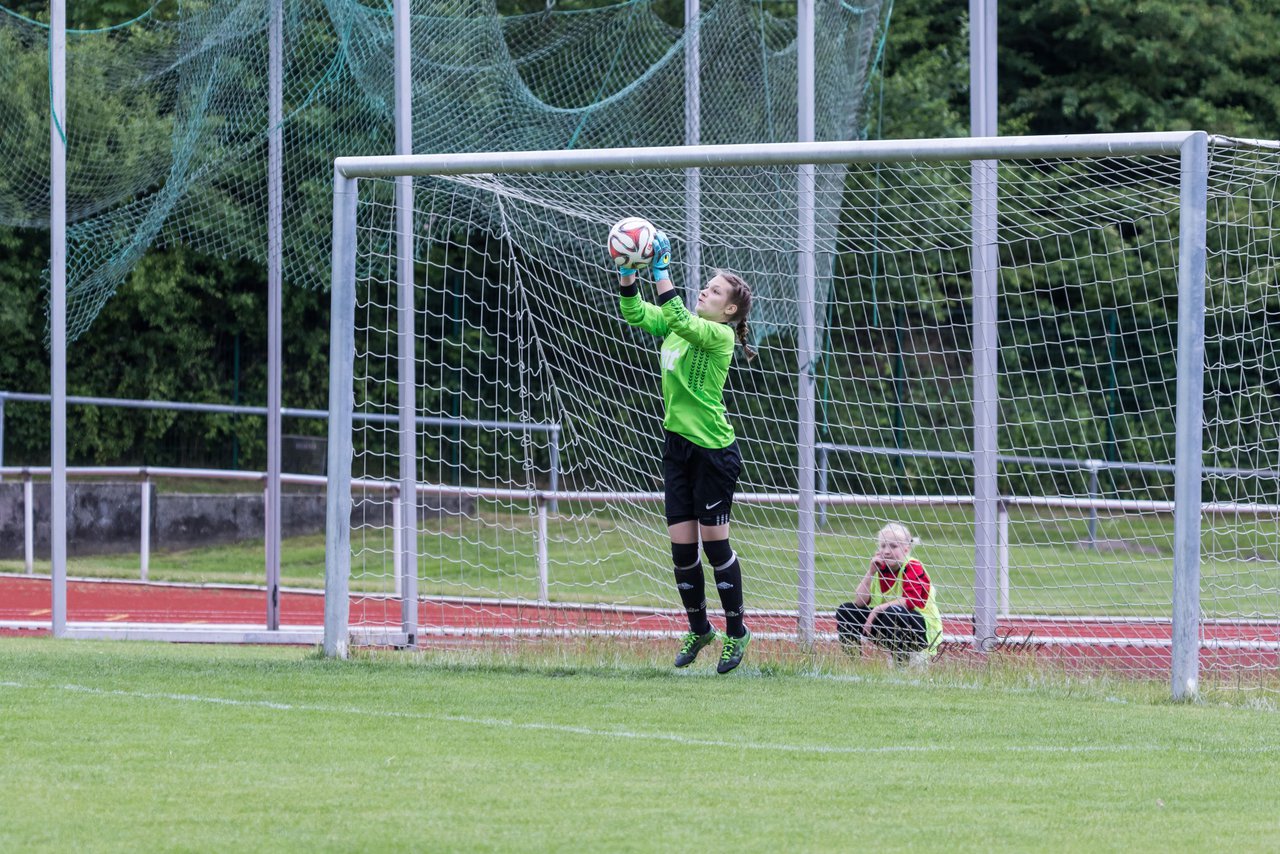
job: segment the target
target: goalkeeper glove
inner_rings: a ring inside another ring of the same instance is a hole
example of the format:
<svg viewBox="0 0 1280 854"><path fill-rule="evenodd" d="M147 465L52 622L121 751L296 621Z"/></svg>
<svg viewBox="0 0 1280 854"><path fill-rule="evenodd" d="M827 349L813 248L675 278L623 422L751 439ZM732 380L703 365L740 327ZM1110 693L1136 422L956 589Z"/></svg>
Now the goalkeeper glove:
<svg viewBox="0 0 1280 854"><path fill-rule="evenodd" d="M653 238L653 259L651 263L655 283L665 280L670 278L669 270L671 258L671 246L669 238L661 231L656 231Z"/></svg>

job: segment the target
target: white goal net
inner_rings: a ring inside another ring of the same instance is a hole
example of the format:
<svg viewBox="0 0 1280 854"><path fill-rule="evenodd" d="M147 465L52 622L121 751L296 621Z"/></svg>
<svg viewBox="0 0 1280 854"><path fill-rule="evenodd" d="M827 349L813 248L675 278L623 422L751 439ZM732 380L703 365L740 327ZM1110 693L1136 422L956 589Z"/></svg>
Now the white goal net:
<svg viewBox="0 0 1280 854"><path fill-rule="evenodd" d="M617 218L641 214L672 237L674 283L690 296L720 267L743 275L754 291L750 328L758 359L735 355L724 397L744 458L730 538L742 562L748 621L764 655L795 656L836 647L833 611L851 599L886 522L908 526L944 617L942 660L1003 652L1074 667L1274 686L1280 615L1280 346L1280 155L1274 147L1188 134L1148 135L826 144L340 160L335 225L327 649L342 655L349 643L410 644L429 638L674 638L688 627L674 585L663 506L659 340L623 322L604 236ZM999 199L985 221L981 199Z"/></svg>

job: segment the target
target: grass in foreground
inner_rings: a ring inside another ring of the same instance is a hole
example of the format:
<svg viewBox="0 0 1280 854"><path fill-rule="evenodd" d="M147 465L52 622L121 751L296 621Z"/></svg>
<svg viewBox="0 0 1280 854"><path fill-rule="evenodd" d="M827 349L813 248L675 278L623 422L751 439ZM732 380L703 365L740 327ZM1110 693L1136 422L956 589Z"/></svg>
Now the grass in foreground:
<svg viewBox="0 0 1280 854"><path fill-rule="evenodd" d="M1146 687L1066 682L1044 685L1029 674L895 674L872 668L842 675L765 663L720 678L700 661L687 673L669 669L666 648L627 653L545 647L536 655L488 650L364 656L348 662L325 661L305 650L0 639L0 745L0 850L195 850L666 851L674 850L843 851L861 840L880 849L1015 850L1265 850L1280 847L1275 808L1280 757L1280 716L1273 711L1162 703Z"/></svg>

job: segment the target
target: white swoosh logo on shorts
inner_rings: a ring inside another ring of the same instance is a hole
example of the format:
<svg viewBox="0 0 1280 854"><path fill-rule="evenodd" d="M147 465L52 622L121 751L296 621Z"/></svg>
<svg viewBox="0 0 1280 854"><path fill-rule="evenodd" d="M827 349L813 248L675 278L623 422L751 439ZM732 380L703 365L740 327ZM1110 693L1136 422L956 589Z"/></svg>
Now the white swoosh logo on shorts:
<svg viewBox="0 0 1280 854"><path fill-rule="evenodd" d="M721 503L722 503L722 500L716 502L708 504L705 507L706 510L712 509Z"/></svg>

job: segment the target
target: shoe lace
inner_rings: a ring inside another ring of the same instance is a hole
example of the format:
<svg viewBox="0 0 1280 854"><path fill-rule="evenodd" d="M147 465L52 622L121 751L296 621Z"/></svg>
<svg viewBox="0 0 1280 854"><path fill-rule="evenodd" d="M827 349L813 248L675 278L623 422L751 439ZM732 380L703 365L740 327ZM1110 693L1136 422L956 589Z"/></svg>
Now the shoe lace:
<svg viewBox="0 0 1280 854"><path fill-rule="evenodd" d="M681 654L686 654L690 652L700 640L701 635L695 632L691 631L686 633L683 639L681 649Z"/></svg>
<svg viewBox="0 0 1280 854"><path fill-rule="evenodd" d="M726 635L723 646L721 656L721 661L726 661L731 659L737 655L737 651L742 642L742 638L735 637Z"/></svg>

